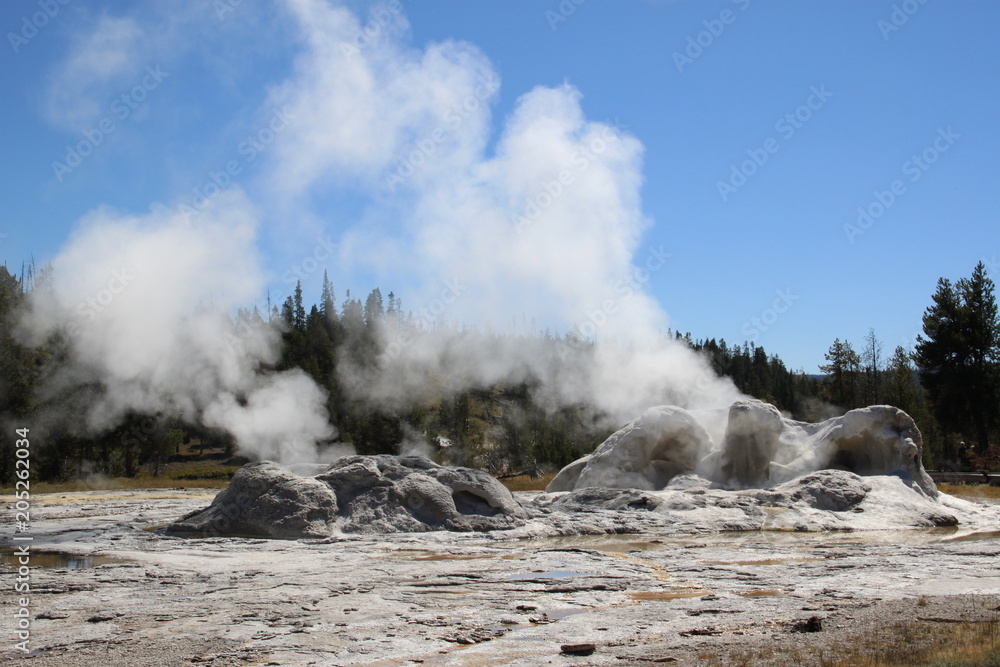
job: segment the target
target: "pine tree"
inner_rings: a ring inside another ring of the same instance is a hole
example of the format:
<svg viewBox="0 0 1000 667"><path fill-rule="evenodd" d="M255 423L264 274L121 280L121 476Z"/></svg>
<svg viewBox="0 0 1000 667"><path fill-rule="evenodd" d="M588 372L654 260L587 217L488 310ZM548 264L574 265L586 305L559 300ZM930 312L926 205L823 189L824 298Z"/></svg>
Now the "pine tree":
<svg viewBox="0 0 1000 667"><path fill-rule="evenodd" d="M282 304L280 318L290 327L294 326L295 316L295 305L293 297L289 296Z"/></svg>
<svg viewBox="0 0 1000 667"><path fill-rule="evenodd" d="M323 280L322 284L321 301L319 306L319 310L323 317L329 319L336 318L337 314L333 284L329 281L327 271L324 270Z"/></svg>
<svg viewBox="0 0 1000 667"><path fill-rule="evenodd" d="M998 364L1000 360L1000 321L995 295L995 285L987 275L985 266L981 261L974 269L971 278L959 280L957 287L963 303L963 339L968 351L968 362L967 389L970 395L969 404L975 440L980 453L985 453L989 445L990 432L998 422L997 406L1000 399L1000 378Z"/></svg>
<svg viewBox="0 0 1000 667"><path fill-rule="evenodd" d="M857 393L858 376L860 368L860 358L854 350L850 343L846 341L841 342L838 337L824 357L829 363L820 367L821 371L830 375L830 382L827 393L829 400L843 409L851 409L857 406Z"/></svg>
<svg viewBox="0 0 1000 667"><path fill-rule="evenodd" d="M0 265L0 424L9 429L25 424L24 418L29 416L35 409L34 389L39 377L39 366L45 355L41 351L21 345L15 338L16 316L24 302L27 284L10 273L5 266ZM0 484L13 484L15 471L14 440L8 437L0 440ZM35 468L35 458L31 464Z"/></svg>
<svg viewBox="0 0 1000 667"><path fill-rule="evenodd" d="M881 393L883 356L883 346L876 336L874 329L870 328L864 340L864 346L861 357L863 369L862 404L873 405L881 403L882 399Z"/></svg>
<svg viewBox="0 0 1000 667"><path fill-rule="evenodd" d="M921 399L919 381L916 370L911 363L911 355L901 346L897 346L888 361L885 373L886 379L884 393L885 400L890 404L903 410L912 415L915 411Z"/></svg>
<svg viewBox="0 0 1000 667"><path fill-rule="evenodd" d="M379 288L376 287L369 295L366 300L364 310L364 318L366 326L372 330L382 318L384 314L383 298Z"/></svg>
<svg viewBox="0 0 1000 667"><path fill-rule="evenodd" d="M303 304L303 300L301 280L298 280L294 292L294 314L293 327L299 331L305 331L306 319L306 312Z"/></svg>
<svg viewBox="0 0 1000 667"><path fill-rule="evenodd" d="M920 372L920 380L928 392L937 418L945 428L975 441L980 452L986 452L991 429L997 424L997 407L1000 394L998 367L1000 360L1000 325L993 281L986 275L986 267L980 261L969 279L962 279L953 287L948 279L941 278L933 298L934 304L926 310L923 320L924 337L919 337L915 356Z"/></svg>

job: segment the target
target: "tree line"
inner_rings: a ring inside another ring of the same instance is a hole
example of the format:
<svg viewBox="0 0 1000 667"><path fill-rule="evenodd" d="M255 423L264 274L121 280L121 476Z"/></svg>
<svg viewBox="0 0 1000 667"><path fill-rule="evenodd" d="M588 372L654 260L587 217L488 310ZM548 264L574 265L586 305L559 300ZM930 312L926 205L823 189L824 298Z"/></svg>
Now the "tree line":
<svg viewBox="0 0 1000 667"><path fill-rule="evenodd" d="M281 336L281 355L275 370L302 369L327 392L327 410L342 442L351 444L360 454L399 453L402 444L420 441L444 462L481 467L502 475L529 469L555 469L594 449L611 431L601 411L591 404L551 405L530 377L445 391L446 382L428 376L425 391L389 406L360 396L343 380L345 367L360 377L378 377L385 349L384 328L419 331L428 325L404 310L398 296L374 288L362 301L349 292L338 306L332 284L324 274L320 301L306 308L300 282L281 305L238 311L233 322L234 334L242 327L275 327ZM729 344L723 339L699 339L673 331L664 334L702 354L718 375L729 377L742 392L774 404L796 420L817 421L859 406L886 403L897 406L914 416L925 437L928 465L988 465L995 460L1000 402L1000 325L992 282L981 262L969 277L954 282L941 278L923 320L923 332L912 351L899 346L888 354L872 329L856 350L851 342L837 338L828 350L819 376L788 369L780 357L753 343ZM238 453L229 434L179 420L171 414L132 415L110 432L84 436L51 420L45 448L32 460L41 479L60 479L95 471L112 476L134 476L143 468L156 474L185 441L223 449L227 456ZM37 389L43 375L66 361L66 341L56 338L37 348L25 346L15 335L16 320L31 291L30 271L17 276L0 266L0 420L6 430L36 420L46 421L53 397L41 397ZM580 341L548 332L514 335L516 344L580 349ZM14 471L9 438L0 443L0 483L9 483ZM574 355L553 355L553 363L566 364L571 374ZM478 342L489 345L505 336L480 332Z"/></svg>
<svg viewBox="0 0 1000 667"><path fill-rule="evenodd" d="M836 339L824 356L827 363L819 368L827 375L822 394L833 404L847 409L885 402L903 409L915 418L927 444L925 456L929 465L983 469L1000 465L1000 320L995 295L995 285L981 261L969 277L953 282L946 278L939 279L931 304L923 314L922 329L912 352L898 345L888 356L873 330L869 330L857 352L849 341Z"/></svg>

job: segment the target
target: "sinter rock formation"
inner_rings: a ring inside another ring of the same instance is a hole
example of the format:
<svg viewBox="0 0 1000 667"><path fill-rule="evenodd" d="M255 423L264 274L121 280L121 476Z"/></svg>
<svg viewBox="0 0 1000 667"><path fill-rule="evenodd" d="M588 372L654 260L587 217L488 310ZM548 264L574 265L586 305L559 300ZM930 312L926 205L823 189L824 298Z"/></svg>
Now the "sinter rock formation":
<svg viewBox="0 0 1000 667"><path fill-rule="evenodd" d="M640 418L630 422L613 434L591 454L583 457L565 467L547 487L547 492L566 491L591 487L628 488L651 490L661 490L675 475L694 470L702 453L711 447L712 439L704 427L686 410L673 406L661 406L648 409Z"/></svg>
<svg viewBox="0 0 1000 667"><path fill-rule="evenodd" d="M769 488L727 489L691 472L677 476L662 490L653 491L628 488L589 487L567 492L540 494L533 499L533 505L549 509L554 534L562 535L611 532L626 533L656 532L665 528L678 534L711 531L762 531L891 530L905 528L925 528L975 524L995 526L997 514L981 511L965 501L941 494L933 498L909 485L900 477L889 475L862 476L846 470L826 469L806 474Z"/></svg>
<svg viewBox="0 0 1000 667"><path fill-rule="evenodd" d="M311 478L301 477L270 461L246 464L233 477L228 488L218 493L209 507L183 517L169 526L166 532L175 534L207 536L231 535L238 536L294 539L299 537L314 538L329 536L338 517L337 497L329 486Z"/></svg>
<svg viewBox="0 0 1000 667"><path fill-rule="evenodd" d="M729 411L723 443L717 448L708 432L689 411L675 407L654 407L609 437L595 452L566 466L547 487L548 492L570 491L591 487L631 488L649 490L663 489L678 474L693 472L733 489L770 487L822 469L846 470L863 476L893 475L902 479L908 486L932 498L937 496L936 486L924 470L921 462L922 438L911 416L892 406L875 406L853 410L842 416L813 424L785 419L774 406L754 400L734 402Z"/></svg>
<svg viewBox="0 0 1000 667"><path fill-rule="evenodd" d="M730 406L721 456L721 477L736 486L747 488L764 486L769 481L771 464L777 455L784 424L780 412L772 405L755 401L739 401Z"/></svg>
<svg viewBox="0 0 1000 667"><path fill-rule="evenodd" d="M321 538L331 536L335 531L369 533L419 532L432 530L483 531L512 528L523 523L526 512L501 483L485 472L467 468L443 467L423 457L378 455L343 457L334 461L326 471L314 477L299 476L270 461L247 464L236 473L227 489L219 493L208 508L188 515L167 527L166 531L172 534L206 536L219 535L276 538Z"/></svg>
<svg viewBox="0 0 1000 667"><path fill-rule="evenodd" d="M516 499L500 482L481 470L441 466L421 456L344 456L312 476L297 474L271 461L245 465L207 508L187 515L166 528L166 532L186 536L235 536L277 538L330 538L340 533L375 533L508 530L511 537L630 532L668 528L679 533L712 530L840 530L948 526L978 518L974 507L939 493L921 465L921 434L907 413L889 406L872 406L815 424L787 420L772 405L752 400L735 402L726 413L696 413L670 406L653 407L609 437L594 452L565 467L547 487L549 493ZM718 447L711 434L723 439Z"/></svg>

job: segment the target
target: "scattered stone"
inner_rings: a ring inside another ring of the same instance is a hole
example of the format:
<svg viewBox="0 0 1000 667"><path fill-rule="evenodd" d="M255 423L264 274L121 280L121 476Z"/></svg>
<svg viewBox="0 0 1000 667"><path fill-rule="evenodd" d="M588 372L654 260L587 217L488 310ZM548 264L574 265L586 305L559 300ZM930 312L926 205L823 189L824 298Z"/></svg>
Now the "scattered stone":
<svg viewBox="0 0 1000 667"><path fill-rule="evenodd" d="M490 641L505 634L510 628L473 628L461 627L457 633L450 635L441 637L442 640L461 645L469 645L486 642Z"/></svg>
<svg viewBox="0 0 1000 667"><path fill-rule="evenodd" d="M124 615L123 613L115 612L101 612L87 618L87 622L92 623L97 623L111 621Z"/></svg>
<svg viewBox="0 0 1000 667"><path fill-rule="evenodd" d="M58 620L67 618L71 615L69 613L61 611L50 610L36 615L35 619L46 620Z"/></svg>
<svg viewBox="0 0 1000 667"><path fill-rule="evenodd" d="M596 645L592 643L580 643L576 644L566 644L561 646L561 654L580 656L588 656L592 654L596 651Z"/></svg>
<svg viewBox="0 0 1000 667"><path fill-rule="evenodd" d="M818 616L813 616L808 619L796 621L792 627L792 632L807 633L818 632L822 631L822 619Z"/></svg>
<svg viewBox="0 0 1000 667"><path fill-rule="evenodd" d="M683 631L679 633L682 636L702 636L721 635L724 630L717 629L710 625L709 627L697 629L693 629L688 631Z"/></svg>
<svg viewBox="0 0 1000 667"><path fill-rule="evenodd" d="M708 609L692 609L687 611L687 615L692 616L699 616L705 614L730 614L743 613L739 610Z"/></svg>

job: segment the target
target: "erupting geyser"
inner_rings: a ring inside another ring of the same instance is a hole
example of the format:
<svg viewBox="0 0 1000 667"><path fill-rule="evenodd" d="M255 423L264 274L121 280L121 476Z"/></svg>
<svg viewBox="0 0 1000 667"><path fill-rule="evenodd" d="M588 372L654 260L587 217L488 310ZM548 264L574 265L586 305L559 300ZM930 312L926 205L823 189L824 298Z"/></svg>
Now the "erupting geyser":
<svg viewBox="0 0 1000 667"><path fill-rule="evenodd" d="M512 537L663 530L686 532L710 530L838 530L946 526L982 519L982 508L939 493L921 464L922 437L909 414L890 406L872 406L815 424L784 419L775 407L757 400L740 400L726 412L697 412L671 406L653 407L609 437L596 451L565 467L548 486L547 493L517 498L489 474L475 469L441 466L421 456L350 456L339 458L315 477L300 476L272 462L251 463L236 473L229 488L219 493L208 508L189 514L166 528L169 533L190 536L222 535L279 538L328 538L340 533L388 533L433 531L506 531ZM712 433L723 439L717 446Z"/></svg>

